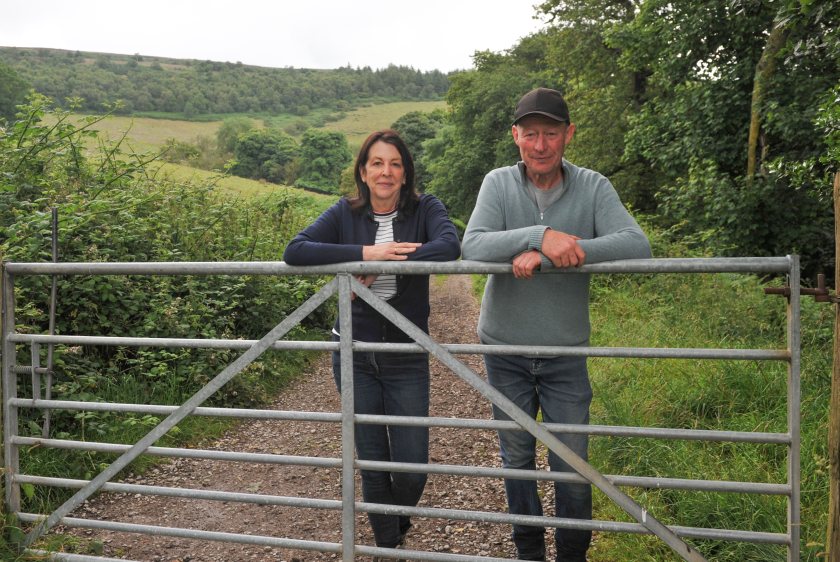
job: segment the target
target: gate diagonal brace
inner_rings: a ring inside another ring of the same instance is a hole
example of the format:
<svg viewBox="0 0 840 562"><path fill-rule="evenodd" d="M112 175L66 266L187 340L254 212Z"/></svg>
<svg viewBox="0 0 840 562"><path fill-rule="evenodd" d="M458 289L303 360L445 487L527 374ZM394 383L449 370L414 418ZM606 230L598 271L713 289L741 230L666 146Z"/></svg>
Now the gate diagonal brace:
<svg viewBox="0 0 840 562"><path fill-rule="evenodd" d="M195 394L118 458L107 468L30 531L22 542L25 547L31 546L36 540L103 486L177 424L190 414L208 398L249 365L336 292L338 280L334 279L311 297L229 365Z"/></svg>
<svg viewBox="0 0 840 562"><path fill-rule="evenodd" d="M632 499L610 482L592 466L576 454L550 432L519 408L511 401L456 358L427 334L374 294L369 288L350 276L353 291L361 298L410 337L428 352L433 355L485 397L501 409L524 429L537 438L581 475L598 488L638 522L661 539L676 553L688 562L708 562L705 558L695 549L684 541L671 530L652 516Z"/></svg>

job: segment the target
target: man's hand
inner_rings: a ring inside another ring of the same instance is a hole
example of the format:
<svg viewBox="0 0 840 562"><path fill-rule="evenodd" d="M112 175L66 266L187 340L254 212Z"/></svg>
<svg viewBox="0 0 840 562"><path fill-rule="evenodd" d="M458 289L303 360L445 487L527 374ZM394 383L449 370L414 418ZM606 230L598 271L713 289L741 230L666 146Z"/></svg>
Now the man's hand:
<svg viewBox="0 0 840 562"><path fill-rule="evenodd" d="M555 267L561 268L572 267L578 267L584 264L585 258L585 253L578 243L579 237L550 229L546 229L543 238L541 250L544 255L551 260Z"/></svg>
<svg viewBox="0 0 840 562"><path fill-rule="evenodd" d="M421 243L403 242L388 242L386 243L367 246L363 246L363 260L367 261L372 260L378 261L393 260L407 260L407 254L413 253L416 249L422 245Z"/></svg>
<svg viewBox="0 0 840 562"><path fill-rule="evenodd" d="M519 279L531 279L535 270L539 269L541 262L541 254L535 250L531 250L522 253L515 257L512 263L514 276Z"/></svg>

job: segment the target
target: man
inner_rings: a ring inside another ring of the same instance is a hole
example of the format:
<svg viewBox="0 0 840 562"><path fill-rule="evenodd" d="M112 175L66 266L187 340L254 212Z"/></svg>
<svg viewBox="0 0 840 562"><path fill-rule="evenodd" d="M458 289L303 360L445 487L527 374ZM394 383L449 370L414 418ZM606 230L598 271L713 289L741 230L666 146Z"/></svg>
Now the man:
<svg viewBox="0 0 840 562"><path fill-rule="evenodd" d="M533 275L537 272L610 260L651 257L650 245L644 233L623 205L610 182L598 173L569 163L562 157L575 132L566 103L558 91L540 87L522 96L515 110L512 135L522 158L516 165L492 170L484 179L462 243L463 259L513 263L513 275L491 275L487 282L477 331L483 343L555 346L587 346L589 335L589 275L580 273ZM489 382L534 419L540 409L544 423L588 424L591 394L585 357L484 356ZM504 468L535 470L535 438L526 431L499 431L500 453ZM563 518L591 519L591 485L555 483L555 516ZM510 513L543 515L535 481L506 479L505 484ZM558 562L585 562L592 532L558 528L555 533ZM541 527L514 525L513 537L519 559L545 560L545 530ZM557 437L582 458L587 459L588 435L561 434ZM552 471L573 471L552 452L548 460ZM494 407L495 419L510 419L500 410Z"/></svg>

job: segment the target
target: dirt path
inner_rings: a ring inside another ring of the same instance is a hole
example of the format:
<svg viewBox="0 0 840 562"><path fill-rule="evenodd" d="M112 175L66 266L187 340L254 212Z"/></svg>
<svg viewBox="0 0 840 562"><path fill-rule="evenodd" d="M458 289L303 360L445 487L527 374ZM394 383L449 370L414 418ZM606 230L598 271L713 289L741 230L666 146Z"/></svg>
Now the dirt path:
<svg viewBox="0 0 840 562"><path fill-rule="evenodd" d="M340 512L213 501L202 501L149 496L104 494L86 503L73 516L134 523L340 543ZM126 481L140 484L340 500L340 472L330 469L185 459L179 459L144 476ZM105 555L145 561L217 562L256 561L310 561L339 559L338 555L240 544L98 531L75 531L87 537L97 537L105 543ZM259 420L243 423L207 448L260 453L330 457L340 457L340 426L333 424ZM513 558L514 551L507 526L417 518L406 545L410 549ZM469 279L462 275L432 281L432 333L436 340L445 343L473 343L479 308L470 291ZM505 512L504 487L500 480L431 475L420 506ZM435 428L431 430L430 463L499 466L495 432ZM491 410L483 397L433 359L431 375L432 385L431 416L488 418ZM340 411L340 406L326 353L294 386L286 390L272 408L305 411ZM357 544L374 544L364 515L357 519ZM481 374L484 368L479 356L459 356ZM552 491L549 486L545 491L546 502Z"/></svg>

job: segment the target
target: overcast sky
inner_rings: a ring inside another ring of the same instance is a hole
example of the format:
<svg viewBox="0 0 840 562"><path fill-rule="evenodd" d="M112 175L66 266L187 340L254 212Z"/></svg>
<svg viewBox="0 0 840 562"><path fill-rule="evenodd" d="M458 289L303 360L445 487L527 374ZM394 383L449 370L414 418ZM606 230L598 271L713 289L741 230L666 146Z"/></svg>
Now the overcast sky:
<svg viewBox="0 0 840 562"><path fill-rule="evenodd" d="M503 51L513 46L519 39L540 29L543 24L533 18L538 0L226 0L73 0L0 0L0 46L50 48L232 62L272 67L333 68L344 66L382 68L391 63L426 71L437 69L445 72L472 67L472 54L477 50Z"/></svg>

